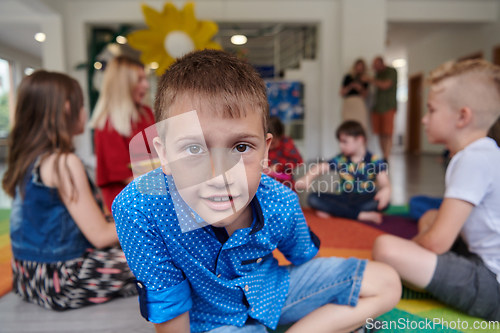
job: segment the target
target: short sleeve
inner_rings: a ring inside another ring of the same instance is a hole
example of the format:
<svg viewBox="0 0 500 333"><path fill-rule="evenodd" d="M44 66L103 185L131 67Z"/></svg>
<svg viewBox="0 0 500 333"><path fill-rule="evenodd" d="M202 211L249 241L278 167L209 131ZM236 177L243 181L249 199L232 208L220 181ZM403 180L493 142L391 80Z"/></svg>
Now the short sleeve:
<svg viewBox="0 0 500 333"><path fill-rule="evenodd" d="M369 171L372 167L373 169L373 174L378 174L380 173L388 170L388 166L387 162L383 159L380 158L376 155L372 155L370 168L369 166Z"/></svg>
<svg viewBox="0 0 500 333"><path fill-rule="evenodd" d="M308 261L316 255L320 246L320 240L308 227L298 201L298 198L295 194L293 201L293 207L294 211L290 223L285 224L287 229L282 240L278 246L279 251L294 265L299 265Z"/></svg>
<svg viewBox="0 0 500 333"><path fill-rule="evenodd" d="M444 197L458 199L466 201L476 206L479 205L492 186L492 174L493 170L489 170L488 165L485 160L485 157L478 154L467 154L465 151L463 154L455 156L455 160L451 161L446 174L446 189Z"/></svg>
<svg viewBox="0 0 500 333"><path fill-rule="evenodd" d="M350 75L345 75L343 82L343 87L345 87L351 83L353 81Z"/></svg>
<svg viewBox="0 0 500 333"><path fill-rule="evenodd" d="M336 170L338 167L339 162L341 157L341 155L338 155L336 156L327 162L330 166L331 171L332 170Z"/></svg>
<svg viewBox="0 0 500 333"><path fill-rule="evenodd" d="M120 199L113 202L113 213L120 243L126 257L129 266L137 280L136 284L139 294L139 300L142 316L153 323L162 323L172 319L191 309L192 305L190 285L180 270L174 266L170 255L156 226L151 224L142 212L125 204Z"/></svg>
<svg viewBox="0 0 500 333"><path fill-rule="evenodd" d="M397 86L397 81L398 77L397 70L393 68L390 69L392 69L391 72L390 78L393 83L394 86Z"/></svg>

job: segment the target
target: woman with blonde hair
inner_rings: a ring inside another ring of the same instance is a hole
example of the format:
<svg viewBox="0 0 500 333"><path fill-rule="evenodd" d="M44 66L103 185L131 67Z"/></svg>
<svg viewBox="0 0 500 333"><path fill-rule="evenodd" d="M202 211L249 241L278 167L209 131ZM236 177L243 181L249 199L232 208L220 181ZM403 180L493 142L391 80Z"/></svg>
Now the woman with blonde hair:
<svg viewBox="0 0 500 333"><path fill-rule="evenodd" d="M142 63L133 59L123 56L117 56L108 63L105 71L100 95L89 125L94 129L94 142L97 161L97 184L101 189L106 206L111 210L111 205L114 199L128 183L133 180L133 174L130 165L129 143L134 136L150 126L154 124L154 117L150 108L141 103L149 88L149 84Z"/></svg>
<svg viewBox="0 0 500 333"><path fill-rule="evenodd" d="M368 94L368 77L366 74L366 62L362 59L356 59L349 74L345 75L340 93L340 95L344 98L342 112L342 121L353 120L359 122L366 131L368 128L368 112L365 101Z"/></svg>

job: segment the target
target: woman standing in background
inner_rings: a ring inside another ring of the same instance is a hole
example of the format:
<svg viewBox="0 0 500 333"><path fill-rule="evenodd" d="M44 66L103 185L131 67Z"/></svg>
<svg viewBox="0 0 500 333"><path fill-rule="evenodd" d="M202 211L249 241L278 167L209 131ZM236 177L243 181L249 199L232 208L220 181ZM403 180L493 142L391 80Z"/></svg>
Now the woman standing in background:
<svg viewBox="0 0 500 333"><path fill-rule="evenodd" d="M94 142L97 161L96 182L101 189L106 206L111 212L111 205L114 199L129 182L133 181L133 174L130 165L130 159L129 144L132 138L143 130L154 124L154 117L150 108L141 104L149 88L149 84L142 63L124 56L118 56L111 60L108 64L104 74L101 92L89 125L94 129Z"/></svg>
<svg viewBox="0 0 500 333"><path fill-rule="evenodd" d="M368 77L366 74L366 62L362 59L358 59L354 63L350 72L344 78L342 87L340 93L340 95L344 98L342 112L342 121L351 120L359 122L366 131L368 128L368 111L366 106L365 99L368 93Z"/></svg>

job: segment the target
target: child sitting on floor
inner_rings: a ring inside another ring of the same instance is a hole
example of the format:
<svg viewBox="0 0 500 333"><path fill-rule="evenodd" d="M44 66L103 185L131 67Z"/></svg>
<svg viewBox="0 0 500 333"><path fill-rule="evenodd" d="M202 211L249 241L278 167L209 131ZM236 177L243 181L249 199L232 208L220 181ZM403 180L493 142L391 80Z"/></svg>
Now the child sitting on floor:
<svg viewBox="0 0 500 333"><path fill-rule="evenodd" d="M108 248L119 243L114 223L108 221L103 213L102 203L79 158L74 154L73 137L83 132L86 119L81 88L77 81L63 74L43 71L37 71L23 79L19 89L14 126L10 134L7 168L3 180L3 187L7 194L13 197L10 225L10 233L12 249L13 289L22 299L50 309L59 310L79 308L83 306L105 302L115 297L137 294L132 273L128 267L123 253L118 247Z"/></svg>
<svg viewBox="0 0 500 333"><path fill-rule="evenodd" d="M382 224L382 216L380 212L388 207L391 195L390 181L388 176L387 163L369 152L366 147L366 135L362 126L357 121L347 121L340 125L336 132L336 136L339 141L341 153L328 162L313 165L304 177L298 179L295 186L297 190L309 188L313 180L319 176L332 170L340 176L338 194L319 192L309 194L308 205L317 210L317 216L324 217L334 216Z"/></svg>
<svg viewBox="0 0 500 333"><path fill-rule="evenodd" d="M293 189L293 169L300 165L303 161L301 156L294 144L292 139L284 135L284 126L278 117L271 117L269 124L269 131L273 136L269 150L268 158L269 160L269 166L267 170L264 170L266 174Z"/></svg>
<svg viewBox="0 0 500 333"><path fill-rule="evenodd" d="M278 324L295 323L288 332L348 332L392 308L399 300L401 293L399 277L388 265L351 258L316 258L320 240L309 230L295 192L262 173L272 136L267 131L269 109L264 82L249 64L224 51L204 50L190 53L178 59L160 79L154 111L159 136L152 140L163 166L137 178L118 195L112 206L120 240L130 266L137 278L141 314L155 324L157 332L266 332L266 326L275 329ZM278 248L293 265L281 267L271 253Z"/></svg>
<svg viewBox="0 0 500 333"><path fill-rule="evenodd" d="M376 260L388 263L396 268L404 282L413 287L426 290L440 300L469 314L489 320L500 321L500 174L497 169L500 164L500 149L494 140L486 137L488 130L500 115L500 68L482 60L471 60L450 64L445 64L431 73L429 80L431 85L428 97L428 112L423 119L429 142L446 144L453 157L446 171L446 191L440 209L427 212L419 221L419 234L411 241L388 235L380 236L374 245L373 256Z"/></svg>

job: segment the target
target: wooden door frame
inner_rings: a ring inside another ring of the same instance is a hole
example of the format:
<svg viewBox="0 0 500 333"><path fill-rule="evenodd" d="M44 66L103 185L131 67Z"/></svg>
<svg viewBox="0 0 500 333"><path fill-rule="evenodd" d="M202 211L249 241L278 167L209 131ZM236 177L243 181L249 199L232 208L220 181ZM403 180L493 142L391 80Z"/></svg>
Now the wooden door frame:
<svg viewBox="0 0 500 333"><path fill-rule="evenodd" d="M413 74L408 77L408 92L407 115L407 122L406 126L407 130L406 141L406 150L411 153L420 153L421 149L421 122L423 107L423 95L424 79L425 77L423 72L418 72ZM418 120L414 126L416 130L415 136L416 140L416 148L412 151L410 151L410 142L412 139L410 135L412 126L411 121L414 117L413 118L411 114L412 108L411 94L412 88L411 81L419 77L421 81L420 88L420 99L419 104L420 108L418 111Z"/></svg>
<svg viewBox="0 0 500 333"><path fill-rule="evenodd" d="M498 46L493 47L492 62L492 63L496 65L500 65L500 45L496 45ZM498 58L498 62L497 60L496 62L497 58L496 56L498 52L499 57Z"/></svg>

